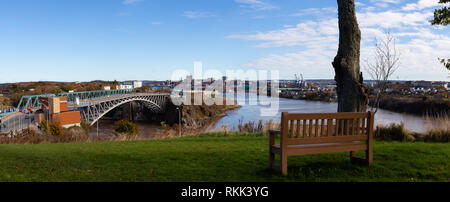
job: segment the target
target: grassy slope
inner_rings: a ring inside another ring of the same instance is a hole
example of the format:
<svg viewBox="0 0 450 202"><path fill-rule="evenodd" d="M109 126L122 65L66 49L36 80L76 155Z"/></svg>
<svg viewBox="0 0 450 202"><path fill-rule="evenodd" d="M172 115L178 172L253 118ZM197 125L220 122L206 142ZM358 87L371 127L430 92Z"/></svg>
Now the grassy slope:
<svg viewBox="0 0 450 202"><path fill-rule="evenodd" d="M376 142L374 146L374 166L370 168L362 165L354 165L349 162L348 153L341 153L295 157L289 157L289 177L283 177L276 172L267 169L268 159L267 137L246 137L242 136L228 137L218 137L205 136L178 139L126 142L79 143L63 144L33 145L0 145L0 181L449 181L450 175L450 143L412 143Z"/></svg>

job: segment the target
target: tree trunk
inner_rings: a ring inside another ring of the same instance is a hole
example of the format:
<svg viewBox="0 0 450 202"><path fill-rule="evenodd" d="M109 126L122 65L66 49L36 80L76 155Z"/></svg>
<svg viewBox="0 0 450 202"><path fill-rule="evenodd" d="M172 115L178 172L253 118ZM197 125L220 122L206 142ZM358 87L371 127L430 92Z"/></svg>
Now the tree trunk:
<svg viewBox="0 0 450 202"><path fill-rule="evenodd" d="M337 0L338 4L339 26L339 46L337 55L332 64L335 70L335 79L337 84L338 106L338 112L361 112L366 111L368 102L367 90L365 88L363 84L363 77L360 71L360 49L361 33L359 29L355 13L355 5L354 0Z"/></svg>

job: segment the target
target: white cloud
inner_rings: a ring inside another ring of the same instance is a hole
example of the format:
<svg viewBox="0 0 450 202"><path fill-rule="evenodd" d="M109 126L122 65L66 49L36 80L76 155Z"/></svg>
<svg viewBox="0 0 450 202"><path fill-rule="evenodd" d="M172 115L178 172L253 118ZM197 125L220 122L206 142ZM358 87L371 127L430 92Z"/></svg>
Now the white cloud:
<svg viewBox="0 0 450 202"><path fill-rule="evenodd" d="M324 13L329 15L330 14L337 14L338 10L336 7L327 7L325 8L313 8L303 9L296 13L292 14L292 16L296 16L313 15L323 15Z"/></svg>
<svg viewBox="0 0 450 202"><path fill-rule="evenodd" d="M336 40L336 34L338 34L337 19L330 19L319 22L309 21L302 23L298 24L294 27L290 27L280 30L275 30L264 33L261 32L259 33L248 35L231 35L226 38L239 39L254 41L267 41L260 44L256 45L256 47L264 48L281 47L286 46L290 47L295 46L303 46L310 47L317 46L318 43L333 42Z"/></svg>
<svg viewBox="0 0 450 202"><path fill-rule="evenodd" d="M215 17L215 15L209 12L205 12L191 11L187 11L182 14L182 16L183 16L187 18L191 19L206 18Z"/></svg>
<svg viewBox="0 0 450 202"><path fill-rule="evenodd" d="M269 70L273 70L275 69L280 71L280 76L283 78L292 78L294 73L303 73L306 78L334 78L334 71L331 65L331 59L337 54L334 50L326 48L320 47L316 47L316 48L292 53L276 54L271 54L271 55L256 59L248 63L243 65L243 66L251 68ZM337 47L337 44L333 45Z"/></svg>
<svg viewBox="0 0 450 202"><path fill-rule="evenodd" d="M369 2L375 3L379 2L386 3L397 4L401 3L401 0L372 0Z"/></svg>
<svg viewBox="0 0 450 202"><path fill-rule="evenodd" d="M372 58L373 39L382 37L385 31L390 31L398 38L397 47L401 53L401 67L392 78L415 80L442 80L449 81L448 72L438 61L437 57L446 58L450 55L450 35L444 33L450 27L443 27L437 28L430 25L429 20L433 15L433 9L412 10L384 9L380 11L366 10L362 8L357 14L362 34L361 55L361 61ZM259 48L297 47L300 51L293 51L289 48L290 52L273 54L263 57L253 59L243 66L254 68L269 69L279 69L282 76L291 76L295 73L301 73L310 78L333 78L334 72L331 63L337 51L339 37L337 17L322 17L315 20L303 21L294 26L284 25L282 29L248 34L236 34L228 36L228 38L259 42L254 47ZM400 2L387 0L383 3L398 3ZM418 8L425 7L418 0ZM360 68L364 73L363 61ZM370 78L366 73L364 78ZM310 9L314 13L317 9Z"/></svg>
<svg viewBox="0 0 450 202"><path fill-rule="evenodd" d="M365 6L365 4L361 2L357 1L355 1L355 6L358 7Z"/></svg>
<svg viewBox="0 0 450 202"><path fill-rule="evenodd" d="M414 10L421 10L427 8L433 7L438 5L438 0L420 0L416 3L405 4L407 5L402 8L402 9L407 11Z"/></svg>
<svg viewBox="0 0 450 202"><path fill-rule="evenodd" d="M234 1L242 5L240 6L244 8L249 8L257 10L270 10L278 7L275 6L265 2L262 0L236 0Z"/></svg>
<svg viewBox="0 0 450 202"><path fill-rule="evenodd" d="M389 4L398 4L402 1L400 0L370 0L370 2L374 5L378 7L386 8L389 7Z"/></svg>
<svg viewBox="0 0 450 202"><path fill-rule="evenodd" d="M128 5L130 5L135 4L139 2L142 2L144 0L123 0L123 4Z"/></svg>
<svg viewBox="0 0 450 202"><path fill-rule="evenodd" d="M427 19L434 15L429 12L420 12L406 13L389 10L390 11L378 12L371 12L371 11L363 13L357 13L358 21L359 19L359 24L363 27L377 26L383 28L398 28L406 26L414 26L423 25L428 23Z"/></svg>

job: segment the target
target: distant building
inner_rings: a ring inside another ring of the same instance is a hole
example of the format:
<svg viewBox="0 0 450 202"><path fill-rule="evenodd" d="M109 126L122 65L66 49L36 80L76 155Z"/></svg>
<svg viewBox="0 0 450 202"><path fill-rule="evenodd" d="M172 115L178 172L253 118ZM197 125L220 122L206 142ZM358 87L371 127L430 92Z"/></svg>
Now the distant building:
<svg viewBox="0 0 450 202"><path fill-rule="evenodd" d="M120 84L121 85L117 85L116 88L118 90L134 89L133 88L133 86L132 85L128 85Z"/></svg>
<svg viewBox="0 0 450 202"><path fill-rule="evenodd" d="M67 97L44 97L38 99L42 104L42 112L36 112L34 115L35 120L39 123L43 121L43 120L47 120L53 123L59 123L62 127L67 128L74 126L80 126L81 120L81 115L80 111L69 111L68 106Z"/></svg>
<svg viewBox="0 0 450 202"><path fill-rule="evenodd" d="M434 82L433 84L432 82L432 87L438 88L441 87L446 89L447 87L448 89L448 83L446 82Z"/></svg>
<svg viewBox="0 0 450 202"><path fill-rule="evenodd" d="M130 89L141 88L143 86L143 82L141 81L134 80L132 81L125 81L121 83L122 84L116 86L116 89L119 90L125 90Z"/></svg>
<svg viewBox="0 0 450 202"><path fill-rule="evenodd" d="M109 86L105 86L104 85L103 90L111 90L111 87Z"/></svg>
<svg viewBox="0 0 450 202"><path fill-rule="evenodd" d="M432 82L430 81L416 81L412 84L416 87L418 87L431 88L432 86Z"/></svg>
<svg viewBox="0 0 450 202"><path fill-rule="evenodd" d="M193 76L192 75L188 75L188 77L187 75L185 81L188 82L192 81L193 80Z"/></svg>
<svg viewBox="0 0 450 202"><path fill-rule="evenodd" d="M133 86L130 88L139 88L143 86L142 81L132 80L134 81L125 81L124 80L123 85L128 86Z"/></svg>

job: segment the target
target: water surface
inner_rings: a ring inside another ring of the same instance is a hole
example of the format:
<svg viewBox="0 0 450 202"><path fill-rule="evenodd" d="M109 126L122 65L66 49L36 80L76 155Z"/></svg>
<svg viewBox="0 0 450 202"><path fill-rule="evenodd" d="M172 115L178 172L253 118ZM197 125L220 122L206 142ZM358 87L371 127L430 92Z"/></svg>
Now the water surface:
<svg viewBox="0 0 450 202"><path fill-rule="evenodd" d="M337 111L337 103L322 102L316 101L310 101L279 98L279 108L274 116L261 116L261 109L268 109L268 105L250 105L250 103L258 103L257 100L268 101L277 101L274 99L265 98L247 94L246 96L237 96L237 101L242 106L241 108L227 113L227 115L221 119L215 124L215 128L220 128L225 125L229 129L237 128L239 121L245 122L262 120L265 122L272 119L275 122L279 122L281 117L281 112L300 113L333 113ZM388 125L392 123L396 123L399 124L403 122L406 128L411 131L424 133L433 128L443 128L448 127L448 121L442 120L432 120L420 116L383 110L380 109L375 116L375 125L381 124L382 125Z"/></svg>

